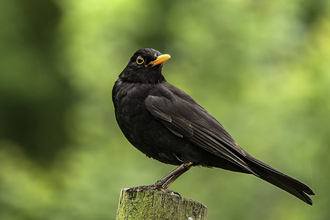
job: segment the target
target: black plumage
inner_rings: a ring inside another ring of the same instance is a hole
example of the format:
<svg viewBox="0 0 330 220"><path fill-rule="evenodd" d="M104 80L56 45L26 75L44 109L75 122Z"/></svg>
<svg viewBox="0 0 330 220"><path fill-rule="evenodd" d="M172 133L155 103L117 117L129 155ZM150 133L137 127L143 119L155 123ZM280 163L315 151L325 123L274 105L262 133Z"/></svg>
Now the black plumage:
<svg viewBox="0 0 330 220"><path fill-rule="evenodd" d="M167 187L192 166L216 167L238 172L252 174L288 192L311 205L312 201L308 195L314 195L313 191L306 185L278 171L266 164L251 156L238 145L218 121L186 93L167 82L162 74L162 64L171 57L167 54L163 55L154 49L145 48L137 51L131 58L127 66L121 73L113 88L112 95L117 123L131 144L148 156L166 164L178 165L179 167L154 184L147 186L141 186L133 188L151 188L160 190L168 193L172 193Z"/></svg>

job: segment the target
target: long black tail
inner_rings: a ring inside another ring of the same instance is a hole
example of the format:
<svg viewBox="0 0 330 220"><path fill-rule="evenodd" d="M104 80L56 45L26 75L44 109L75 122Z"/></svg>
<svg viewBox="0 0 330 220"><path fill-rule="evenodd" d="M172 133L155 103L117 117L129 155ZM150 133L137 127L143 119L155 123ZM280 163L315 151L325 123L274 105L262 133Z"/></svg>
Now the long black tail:
<svg viewBox="0 0 330 220"><path fill-rule="evenodd" d="M310 205L314 204L313 203L311 199L308 195L315 195L313 191L306 185L295 179L291 178L291 177L280 172L266 164L251 156L252 155L247 155L245 158L247 159L246 162L251 169L257 174L258 174L258 177L284 190L300 199Z"/></svg>

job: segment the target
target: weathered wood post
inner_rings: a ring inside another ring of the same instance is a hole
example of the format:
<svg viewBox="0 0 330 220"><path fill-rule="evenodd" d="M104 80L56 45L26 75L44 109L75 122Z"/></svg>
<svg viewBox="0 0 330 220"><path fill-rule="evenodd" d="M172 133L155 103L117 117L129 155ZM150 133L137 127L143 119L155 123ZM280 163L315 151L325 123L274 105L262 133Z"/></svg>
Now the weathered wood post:
<svg viewBox="0 0 330 220"><path fill-rule="evenodd" d="M118 207L116 220L150 220L148 219L157 220L207 220L207 207L201 203L188 199L180 197L176 195L171 195L155 190L138 190L130 192L126 189L122 189L121 193Z"/></svg>

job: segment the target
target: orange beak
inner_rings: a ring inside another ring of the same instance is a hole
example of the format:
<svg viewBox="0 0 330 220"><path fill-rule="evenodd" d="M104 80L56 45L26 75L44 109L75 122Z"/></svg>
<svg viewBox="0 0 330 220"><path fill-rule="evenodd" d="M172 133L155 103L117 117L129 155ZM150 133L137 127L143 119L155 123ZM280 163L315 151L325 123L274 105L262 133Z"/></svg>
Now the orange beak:
<svg viewBox="0 0 330 220"><path fill-rule="evenodd" d="M170 57L171 56L167 54L163 54L163 55L158 56L156 60L150 62L149 65L150 65L151 63L152 67L156 65L160 65L158 64L163 65Z"/></svg>

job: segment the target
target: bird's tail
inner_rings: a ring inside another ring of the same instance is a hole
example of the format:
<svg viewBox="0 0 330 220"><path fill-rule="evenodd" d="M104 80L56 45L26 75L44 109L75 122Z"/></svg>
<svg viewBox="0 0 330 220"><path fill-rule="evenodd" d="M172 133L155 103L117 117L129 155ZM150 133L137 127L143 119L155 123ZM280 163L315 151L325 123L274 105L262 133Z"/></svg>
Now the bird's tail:
<svg viewBox="0 0 330 220"><path fill-rule="evenodd" d="M312 201L308 195L315 195L313 191L306 185L299 181L285 174L280 172L266 164L251 156L252 155L247 155L246 158L246 162L251 169L256 173L258 177L284 190L300 199L310 205L312 205Z"/></svg>

